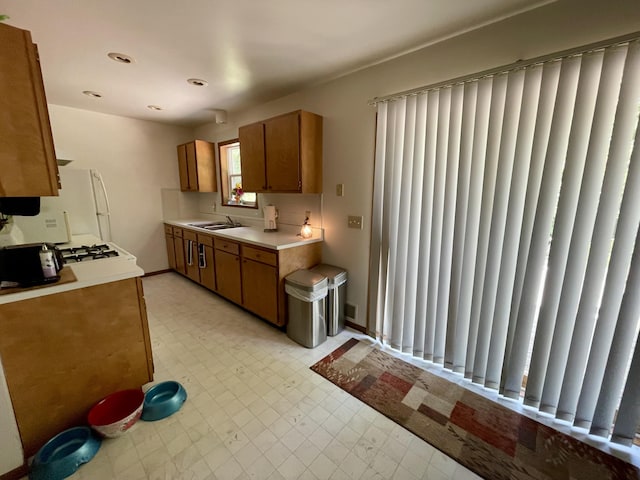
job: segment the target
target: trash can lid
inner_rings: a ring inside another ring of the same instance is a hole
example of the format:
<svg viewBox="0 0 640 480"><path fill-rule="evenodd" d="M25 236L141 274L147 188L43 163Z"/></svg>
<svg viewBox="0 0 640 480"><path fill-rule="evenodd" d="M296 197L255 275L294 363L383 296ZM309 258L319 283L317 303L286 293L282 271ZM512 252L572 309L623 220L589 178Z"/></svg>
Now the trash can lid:
<svg viewBox="0 0 640 480"><path fill-rule="evenodd" d="M294 272L285 277L285 284L288 284L304 290L311 290L327 289L327 278L319 273L304 269L302 269Z"/></svg>
<svg viewBox="0 0 640 480"><path fill-rule="evenodd" d="M342 268L331 265L325 264L319 264L311 269L312 272L318 273L327 277L329 288L333 288L342 284L347 281L347 271Z"/></svg>

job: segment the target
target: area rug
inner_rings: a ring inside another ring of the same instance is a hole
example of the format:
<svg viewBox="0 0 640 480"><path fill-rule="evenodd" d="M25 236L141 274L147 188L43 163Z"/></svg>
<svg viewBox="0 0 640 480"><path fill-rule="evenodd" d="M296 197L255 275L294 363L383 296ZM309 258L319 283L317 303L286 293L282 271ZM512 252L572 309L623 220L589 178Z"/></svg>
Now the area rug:
<svg viewBox="0 0 640 480"><path fill-rule="evenodd" d="M528 479L547 480L625 480L640 479L640 472L633 465L518 413L438 376L428 372L356 339L351 339L310 368L317 373L423 439L483 478L494 480Z"/></svg>

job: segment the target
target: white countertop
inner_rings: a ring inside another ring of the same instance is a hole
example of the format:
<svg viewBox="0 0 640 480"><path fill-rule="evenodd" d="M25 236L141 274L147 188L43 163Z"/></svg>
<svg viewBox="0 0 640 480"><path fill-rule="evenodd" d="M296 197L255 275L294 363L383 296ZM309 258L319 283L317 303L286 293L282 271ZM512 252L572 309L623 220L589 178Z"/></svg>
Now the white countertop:
<svg viewBox="0 0 640 480"><path fill-rule="evenodd" d="M191 223L203 223L204 220L165 220L164 223L189 229L195 231L225 238L276 250L280 250L323 241L323 233L322 229L316 228L312 229L313 234L311 238L307 239L303 239L299 234L300 228L293 226L283 225L275 232L265 232L262 228L245 226L213 231L189 225Z"/></svg>
<svg viewBox="0 0 640 480"><path fill-rule="evenodd" d="M0 304L4 304L63 292L136 277L144 275L144 271L136 265L136 257L117 247L121 256L65 265L71 268L76 277L77 281L60 284L54 284L12 293L0 294ZM105 243L94 237L87 235L83 236L77 236L67 245L58 245L63 248L69 245L90 245L96 243Z"/></svg>

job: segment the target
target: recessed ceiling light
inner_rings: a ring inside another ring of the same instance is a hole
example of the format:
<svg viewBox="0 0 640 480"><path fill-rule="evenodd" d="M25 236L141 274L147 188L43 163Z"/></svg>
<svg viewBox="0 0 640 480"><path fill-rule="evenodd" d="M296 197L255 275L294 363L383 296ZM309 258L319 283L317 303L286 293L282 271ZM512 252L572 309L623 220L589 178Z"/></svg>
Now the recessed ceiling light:
<svg viewBox="0 0 640 480"><path fill-rule="evenodd" d="M102 96L100 93L93 91L86 90L81 93L94 98L101 98Z"/></svg>
<svg viewBox="0 0 640 480"><path fill-rule="evenodd" d="M147 108L151 109L149 110L159 111L163 110L163 108L159 106L155 105L148 105Z"/></svg>
<svg viewBox="0 0 640 480"><path fill-rule="evenodd" d="M191 78L187 80L188 83L195 86L199 86L201 87L208 86L208 82L205 80L195 78Z"/></svg>
<svg viewBox="0 0 640 480"><path fill-rule="evenodd" d="M113 52L109 52L111 53L108 53L108 57L117 62L127 64L135 63L135 60L130 56L125 54Z"/></svg>

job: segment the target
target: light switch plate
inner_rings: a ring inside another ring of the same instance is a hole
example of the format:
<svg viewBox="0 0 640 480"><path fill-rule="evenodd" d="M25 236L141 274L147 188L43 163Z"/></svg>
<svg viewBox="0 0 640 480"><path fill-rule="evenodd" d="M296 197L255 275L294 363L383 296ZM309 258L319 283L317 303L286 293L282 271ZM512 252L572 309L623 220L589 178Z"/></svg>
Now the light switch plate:
<svg viewBox="0 0 640 480"><path fill-rule="evenodd" d="M340 183L336 185L336 196L337 196L341 197L344 196L344 184L342 183Z"/></svg>
<svg viewBox="0 0 640 480"><path fill-rule="evenodd" d="M363 216L353 216L349 215L348 218L348 228L361 229L362 229Z"/></svg>

